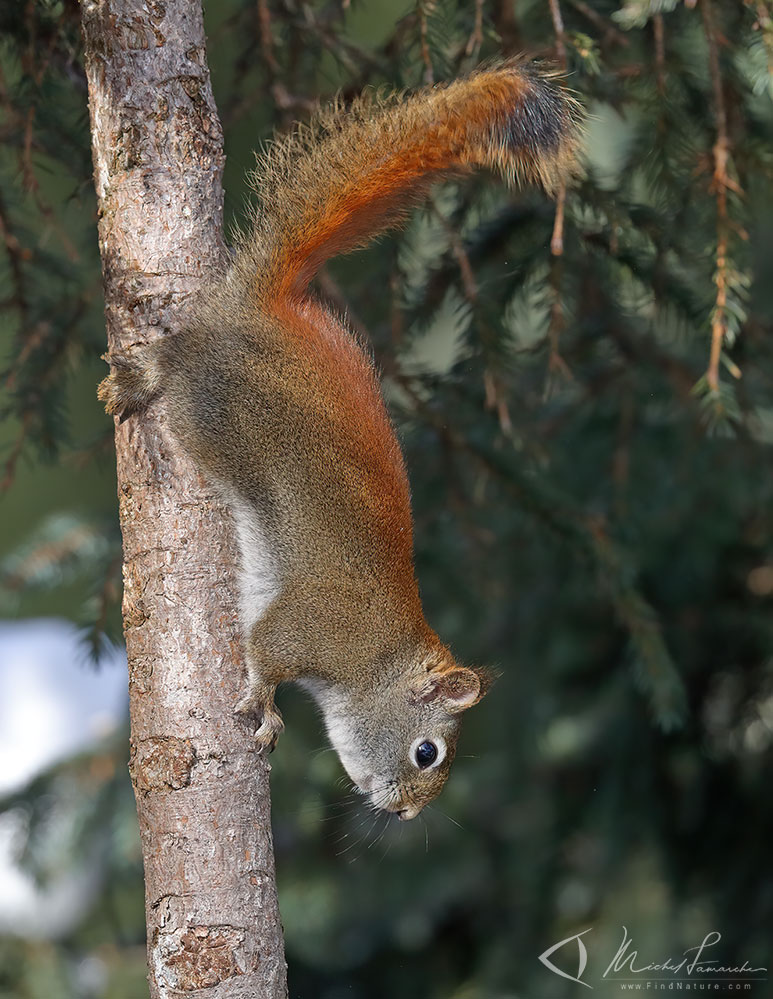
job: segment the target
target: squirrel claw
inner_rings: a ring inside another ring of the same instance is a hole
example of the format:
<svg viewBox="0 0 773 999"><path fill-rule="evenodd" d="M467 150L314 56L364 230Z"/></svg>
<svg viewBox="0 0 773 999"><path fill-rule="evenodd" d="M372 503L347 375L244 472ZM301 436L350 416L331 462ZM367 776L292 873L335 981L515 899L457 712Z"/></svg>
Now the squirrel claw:
<svg viewBox="0 0 773 999"><path fill-rule="evenodd" d="M262 750L267 750L270 754L274 751L279 736L285 727L281 717L278 712L274 711L265 715L262 723L259 728L255 731L254 736L258 747Z"/></svg>
<svg viewBox="0 0 773 999"><path fill-rule="evenodd" d="M260 718L261 723L253 733L259 749L273 752L278 739L284 728L284 724L281 716L272 701L267 702L249 693L240 701L235 710L236 714L251 718Z"/></svg>

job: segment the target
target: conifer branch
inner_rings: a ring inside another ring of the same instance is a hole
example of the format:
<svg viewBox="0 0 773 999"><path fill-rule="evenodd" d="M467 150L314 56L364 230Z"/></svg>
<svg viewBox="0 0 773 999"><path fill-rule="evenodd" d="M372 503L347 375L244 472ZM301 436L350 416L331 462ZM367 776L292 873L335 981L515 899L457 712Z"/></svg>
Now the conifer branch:
<svg viewBox="0 0 773 999"><path fill-rule="evenodd" d="M661 97L665 94L666 84L665 36L664 21L662 13L654 14L653 21L653 30L655 45L655 71L657 92Z"/></svg>
<svg viewBox="0 0 773 999"><path fill-rule="evenodd" d="M628 39L624 33L597 11L592 8L585 0L569 0L570 4L599 30L604 36L601 42L608 40L623 48L628 48L630 44Z"/></svg>
<svg viewBox="0 0 773 999"><path fill-rule="evenodd" d="M727 119L719 59L715 20L711 0L701 0L701 10L709 55L709 66L712 85L716 126L716 140L713 147L714 169L712 186L716 197L717 219L717 238L714 281L716 286L716 294L711 323L711 342L709 362L705 378L710 391L716 396L719 392L719 365L727 331L728 251L728 242L730 229L727 206L727 192L731 184L727 170L730 145L727 129Z"/></svg>
<svg viewBox="0 0 773 999"><path fill-rule="evenodd" d="M29 427L32 420L32 412L26 411L22 419L22 426L13 445L9 456L4 465L2 479L0 479L0 495L6 492L14 483L18 462L26 442Z"/></svg>
<svg viewBox="0 0 773 999"><path fill-rule="evenodd" d="M475 0L475 12L474 27L465 47L465 55L473 57L477 57L483 42L483 12L484 0Z"/></svg>
<svg viewBox="0 0 773 999"><path fill-rule="evenodd" d="M478 285L468 253L458 232L449 222L433 199L433 212L441 224L448 238L452 255L457 264L464 295L473 313L480 314L480 305ZM512 422L501 380L491 364L487 361L483 374L485 409L496 412L502 432L506 437L512 433ZM496 339L491 333L484 318L479 316L479 325L481 341L485 347L493 347Z"/></svg>
<svg viewBox="0 0 773 999"><path fill-rule="evenodd" d="M566 181L562 179L556 195L556 204L553 227L550 244L552 258L550 270L550 283L553 293L553 301L548 332L549 346L548 373L545 393L549 395L553 376L559 374L569 381L573 379L572 373L560 352L560 334L565 324L562 297L562 273L561 258L564 251L564 218L567 186ZM559 0L550 0L550 9L555 37L556 56L562 71L566 73L568 66L566 40L564 25Z"/></svg>
<svg viewBox="0 0 773 999"><path fill-rule="evenodd" d="M565 32L559 0L549 0L550 11L554 29L555 39L555 47L557 62L565 72L567 65L567 54Z"/></svg>
<svg viewBox="0 0 773 999"><path fill-rule="evenodd" d="M27 298L26 282L24 272L24 263L28 261L32 255L30 250L23 246L14 232L5 200L0 191L0 237L5 248L11 274L14 291L9 300L9 305L17 309L24 324L28 315L29 309Z"/></svg>
<svg viewBox="0 0 773 999"><path fill-rule="evenodd" d="M434 82L434 72L428 40L428 14L434 6L435 0L419 0L418 8L420 31L420 47L422 60L424 67L423 81L425 85L432 85Z"/></svg>

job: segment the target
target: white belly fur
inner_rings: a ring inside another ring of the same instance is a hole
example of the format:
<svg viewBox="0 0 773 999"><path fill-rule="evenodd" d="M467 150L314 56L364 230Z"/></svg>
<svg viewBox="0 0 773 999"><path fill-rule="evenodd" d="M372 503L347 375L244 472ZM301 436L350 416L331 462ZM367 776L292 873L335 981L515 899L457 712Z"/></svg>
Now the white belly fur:
<svg viewBox="0 0 773 999"><path fill-rule="evenodd" d="M233 515L240 557L239 579L240 583L240 619L246 638L280 591L279 576L274 556L270 548L258 515L253 506L229 489L226 499Z"/></svg>

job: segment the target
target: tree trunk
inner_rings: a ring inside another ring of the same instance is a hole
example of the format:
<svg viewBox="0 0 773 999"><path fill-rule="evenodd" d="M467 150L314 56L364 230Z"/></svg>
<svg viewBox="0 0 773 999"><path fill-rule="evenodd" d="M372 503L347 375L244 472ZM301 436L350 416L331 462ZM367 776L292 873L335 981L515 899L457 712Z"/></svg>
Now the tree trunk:
<svg viewBox="0 0 773 999"><path fill-rule="evenodd" d="M232 714L243 680L235 603L234 560L229 518L168 433L162 401L116 428L119 502L124 548L124 621L129 667L132 771L144 856L150 993L152 997L275 999L287 995L270 826L269 765L255 750L249 730ZM222 133L210 87L200 0L83 0L82 11L109 346L123 348L176 330L192 298L223 259Z"/></svg>

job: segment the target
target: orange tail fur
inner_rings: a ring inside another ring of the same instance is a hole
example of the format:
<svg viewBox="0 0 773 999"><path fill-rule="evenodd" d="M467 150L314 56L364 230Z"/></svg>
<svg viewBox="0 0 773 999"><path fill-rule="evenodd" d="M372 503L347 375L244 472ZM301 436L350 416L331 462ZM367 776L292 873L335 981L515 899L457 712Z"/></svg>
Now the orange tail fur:
<svg viewBox="0 0 773 999"><path fill-rule="evenodd" d="M480 165L496 169L510 181L537 181L551 191L573 169L581 128L582 110L569 94L548 77L521 63L511 62L409 97L361 98L350 108L335 107L272 146L259 162L254 179L260 200L252 233L237 260L237 267L263 303L300 298L323 261L367 243L375 234L402 221L416 198L443 172L461 172Z"/></svg>

